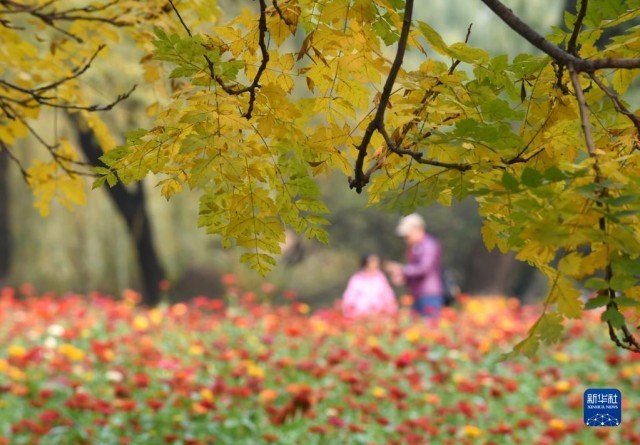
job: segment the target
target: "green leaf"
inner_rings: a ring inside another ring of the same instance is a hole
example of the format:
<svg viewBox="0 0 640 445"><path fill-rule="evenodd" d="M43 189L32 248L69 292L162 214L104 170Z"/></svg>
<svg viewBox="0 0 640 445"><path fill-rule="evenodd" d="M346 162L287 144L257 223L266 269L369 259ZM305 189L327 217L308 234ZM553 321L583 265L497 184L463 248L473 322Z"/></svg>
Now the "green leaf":
<svg viewBox="0 0 640 445"><path fill-rule="evenodd" d="M540 337L544 341L548 343L556 343L561 340L564 329L562 322L562 316L557 313L544 313L541 317L536 327L535 331Z"/></svg>
<svg viewBox="0 0 640 445"><path fill-rule="evenodd" d="M609 287L609 283L605 280L602 278L596 277L592 277L585 281L584 285L583 286L588 289L599 290L608 289Z"/></svg>
<svg viewBox="0 0 640 445"><path fill-rule="evenodd" d="M615 303L620 306L640 306L640 301L636 299L628 297L623 295L624 296L619 296L614 299Z"/></svg>
<svg viewBox="0 0 640 445"><path fill-rule="evenodd" d="M567 179L568 176L561 170L557 167L555 166L551 166L544 171L543 175L545 179L551 182L556 182L561 181Z"/></svg>
<svg viewBox="0 0 640 445"><path fill-rule="evenodd" d="M541 185L543 178L541 174L536 170L526 166L521 175L521 180L522 184L528 187L537 187Z"/></svg>
<svg viewBox="0 0 640 445"><path fill-rule="evenodd" d="M617 256L612 259L612 265L614 273L614 276L619 274L632 275L640 275L640 261L637 259L633 259L626 256Z"/></svg>
<svg viewBox="0 0 640 445"><path fill-rule="evenodd" d="M106 176L101 176L103 177L100 177L95 180L94 181L92 185L92 189L96 189L101 187L105 185L107 178Z"/></svg>
<svg viewBox="0 0 640 445"><path fill-rule="evenodd" d="M590 310L607 305L611 300L609 296L605 294L602 294L588 300L585 304L584 309L586 310Z"/></svg>
<svg viewBox="0 0 640 445"><path fill-rule="evenodd" d="M518 181L513 175L506 171L504 171L503 174L501 181L502 184L507 190L515 192L518 191L519 187L519 183Z"/></svg>
<svg viewBox="0 0 640 445"><path fill-rule="evenodd" d="M624 325L625 319L623 315L616 309L612 306L609 306L606 311L601 314L601 320L605 322L609 322L614 328L619 329Z"/></svg>
<svg viewBox="0 0 640 445"><path fill-rule="evenodd" d="M524 354L526 357L531 358L535 355L539 347L540 342L537 336L530 335L526 338L517 344L513 347L512 351L501 355L498 361L505 361L513 359L517 357L521 354Z"/></svg>
<svg viewBox="0 0 640 445"><path fill-rule="evenodd" d="M612 277L610 281L610 286L612 290L619 291L624 291L630 288L635 286L636 282L636 278L628 275L617 274Z"/></svg>

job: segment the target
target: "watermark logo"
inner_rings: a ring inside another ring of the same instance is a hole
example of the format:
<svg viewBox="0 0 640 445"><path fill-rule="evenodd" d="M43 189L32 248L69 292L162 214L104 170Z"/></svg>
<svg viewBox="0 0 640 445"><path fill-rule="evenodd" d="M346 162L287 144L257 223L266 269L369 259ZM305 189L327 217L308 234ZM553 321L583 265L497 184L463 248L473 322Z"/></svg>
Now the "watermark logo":
<svg viewBox="0 0 640 445"><path fill-rule="evenodd" d="M613 426L617 426L621 424L622 418L622 397L621 393L618 389L600 388L591 388L584 391L583 408L585 425L592 427Z"/></svg>

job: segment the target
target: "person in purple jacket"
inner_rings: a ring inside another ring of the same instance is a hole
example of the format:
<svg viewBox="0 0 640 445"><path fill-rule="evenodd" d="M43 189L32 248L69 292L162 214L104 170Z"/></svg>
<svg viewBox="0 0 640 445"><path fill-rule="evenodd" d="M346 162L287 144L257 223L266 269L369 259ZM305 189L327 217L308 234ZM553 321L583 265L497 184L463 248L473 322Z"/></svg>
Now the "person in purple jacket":
<svg viewBox="0 0 640 445"><path fill-rule="evenodd" d="M441 246L438 240L426 232L426 223L420 215L414 213L402 218L396 229L396 233L403 238L407 246L405 265L394 262L385 263L385 269L390 275L395 285L405 284L414 298L413 305L414 311L427 318L438 318L444 303L444 289L441 270Z"/></svg>

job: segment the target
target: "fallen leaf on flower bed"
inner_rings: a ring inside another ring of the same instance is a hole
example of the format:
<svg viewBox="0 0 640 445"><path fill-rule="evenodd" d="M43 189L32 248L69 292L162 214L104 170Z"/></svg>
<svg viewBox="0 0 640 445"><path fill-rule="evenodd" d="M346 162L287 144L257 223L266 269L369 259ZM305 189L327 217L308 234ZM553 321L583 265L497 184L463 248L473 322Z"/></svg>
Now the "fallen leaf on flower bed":
<svg viewBox="0 0 640 445"><path fill-rule="evenodd" d="M568 326L570 338L555 346L540 350L536 358L497 362L498 357L522 338L539 313L536 308L520 307L511 299L469 299L459 311L447 309L436 327L404 312L397 318L349 321L330 309L314 315L299 303L275 307L247 302L227 307L219 300L199 300L147 310L136 306L137 296L129 291L119 302L101 295L31 296L21 300L5 288L0 299L0 443L23 444L279 444L477 444L640 443L640 358L609 346L596 315ZM582 392L588 387L617 387L624 397L622 426L605 430L582 425Z"/></svg>

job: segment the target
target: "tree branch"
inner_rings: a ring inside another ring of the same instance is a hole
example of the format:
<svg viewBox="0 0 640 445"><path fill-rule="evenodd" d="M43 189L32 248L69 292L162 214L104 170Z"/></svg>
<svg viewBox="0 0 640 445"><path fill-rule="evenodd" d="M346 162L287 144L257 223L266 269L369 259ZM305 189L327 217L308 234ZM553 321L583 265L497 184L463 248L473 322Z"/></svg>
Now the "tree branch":
<svg viewBox="0 0 640 445"><path fill-rule="evenodd" d="M580 9L577 15L573 30L570 38L567 45L567 52L577 56L576 49L577 39L581 30L583 21L586 15L587 10L588 6L588 0L582 0Z"/></svg>
<svg viewBox="0 0 640 445"><path fill-rule="evenodd" d="M640 68L640 58L636 59L614 58L590 59L586 60L576 56L562 49L551 42L538 33L514 14L512 10L507 7L498 0L480 0L489 8L506 24L526 40L561 64L567 65L571 64L576 72L593 72L600 69L609 68L620 68L625 69Z"/></svg>
<svg viewBox="0 0 640 445"><path fill-rule="evenodd" d="M447 163L423 158L422 152L398 148L389 135L385 127L381 126L378 130L383 137L389 149L393 152L401 156L403 155L407 155L413 158L418 163L457 170L461 172L469 171L472 165L463 163Z"/></svg>
<svg viewBox="0 0 640 445"><path fill-rule="evenodd" d="M380 131L384 126L384 114L389 102L390 97L395 80L402 65L404 55L411 26L411 22L413 9L413 0L407 0L406 2L402 28L395 57L381 94L377 110L374 117L367 127L360 144L357 148L358 154L355 165L354 172L355 177L353 179L349 178L349 184L351 188L355 188L358 193L360 193L369 180L363 170L364 162L371 139L376 130Z"/></svg>
<svg viewBox="0 0 640 445"><path fill-rule="evenodd" d="M274 9L280 18L285 24L289 26L293 26L294 24L293 22L285 17L281 9L278 4L278 0L274 0L272 1Z"/></svg>
<svg viewBox="0 0 640 445"><path fill-rule="evenodd" d="M269 59L268 49L266 43L267 26L266 21L266 4L265 0L259 0L260 6L259 31L259 45L261 50L262 60L252 84L248 87L250 96L247 112L243 115L246 119L250 119L253 111L256 95L256 90L259 86L260 79L267 66Z"/></svg>
<svg viewBox="0 0 640 445"><path fill-rule="evenodd" d="M590 157L594 158L597 156L588 114L588 106L580 83L579 76L573 65L569 64L568 66L575 95L578 103L581 120L581 124L588 152ZM594 163L594 169L596 169L597 179L600 175L598 163Z"/></svg>

